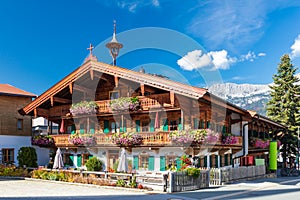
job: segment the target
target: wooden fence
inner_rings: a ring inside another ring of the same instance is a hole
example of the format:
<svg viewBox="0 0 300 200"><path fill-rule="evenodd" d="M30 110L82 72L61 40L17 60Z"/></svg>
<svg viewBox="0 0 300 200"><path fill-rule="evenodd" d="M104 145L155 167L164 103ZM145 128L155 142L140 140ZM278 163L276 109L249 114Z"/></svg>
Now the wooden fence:
<svg viewBox="0 0 300 200"><path fill-rule="evenodd" d="M200 176L196 178L192 176L188 175L186 171L176 172L170 173L169 182L168 189L169 187L169 192L180 192L184 191L197 190L201 188L205 188L209 187L209 170L201 170L200 172Z"/></svg>

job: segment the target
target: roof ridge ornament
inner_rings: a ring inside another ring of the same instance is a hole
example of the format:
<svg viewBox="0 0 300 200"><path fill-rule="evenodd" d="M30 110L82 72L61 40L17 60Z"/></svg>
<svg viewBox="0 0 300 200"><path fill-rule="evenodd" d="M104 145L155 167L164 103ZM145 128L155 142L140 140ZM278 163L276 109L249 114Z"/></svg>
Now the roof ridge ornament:
<svg viewBox="0 0 300 200"><path fill-rule="evenodd" d="M123 46L123 44L119 43L116 38L116 20L114 20L113 23L114 30L113 34L112 39L109 43L106 44L106 46L110 51L110 53L113 59L113 65L116 66L116 59L119 53L119 51Z"/></svg>
<svg viewBox="0 0 300 200"><path fill-rule="evenodd" d="M89 52L89 56L85 59L85 62L92 60L93 61L98 61L97 57L93 55L93 51L94 47L91 42L90 45L87 49L88 51L89 49L90 54Z"/></svg>

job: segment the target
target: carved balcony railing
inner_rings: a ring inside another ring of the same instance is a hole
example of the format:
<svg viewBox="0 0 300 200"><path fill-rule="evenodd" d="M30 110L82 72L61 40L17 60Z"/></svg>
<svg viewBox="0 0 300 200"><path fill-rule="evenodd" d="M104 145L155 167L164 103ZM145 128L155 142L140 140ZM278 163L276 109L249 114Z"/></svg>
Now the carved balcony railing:
<svg viewBox="0 0 300 200"><path fill-rule="evenodd" d="M143 143L138 146L145 146L149 147L154 146L160 147L165 146L173 146L176 144L173 144L170 137L169 136L169 132L146 132L142 133L136 133L140 135L141 135L143 139ZM96 139L96 146L118 146L112 142L112 134L110 133L108 134L93 134ZM54 137L55 145L58 147L75 147L76 145L71 144L68 139L70 135L68 134L64 134L60 135L52 135L53 139ZM223 144L220 136L219 140L213 145L224 146L242 146L242 137L240 136L236 136L238 139L237 143L233 144Z"/></svg>

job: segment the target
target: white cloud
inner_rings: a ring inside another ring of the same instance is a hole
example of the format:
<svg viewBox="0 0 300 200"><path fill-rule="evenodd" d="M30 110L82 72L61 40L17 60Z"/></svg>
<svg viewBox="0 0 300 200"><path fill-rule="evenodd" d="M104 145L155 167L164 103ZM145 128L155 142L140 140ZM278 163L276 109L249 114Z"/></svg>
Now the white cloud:
<svg viewBox="0 0 300 200"><path fill-rule="evenodd" d="M267 54L263 53L259 53L257 56L254 52L250 51L246 54L242 55L238 58L230 56L229 56L227 51L226 50L216 51L211 51L207 53L204 53L200 50L194 50L192 51L187 53L187 54L177 61L177 63L182 69L190 71L195 70L193 69L207 68L211 70L216 70L220 69L224 70L228 69L234 64L238 62L243 62L248 61L252 62L259 57L265 56Z"/></svg>
<svg viewBox="0 0 300 200"><path fill-rule="evenodd" d="M227 69L231 66L230 65L236 62L236 59L228 56L228 54L226 50L217 51L213 51L206 53L204 53L200 50L196 50L189 52L183 57L177 61L177 63L182 69L186 70L191 71L195 69L198 69L206 67L210 67L211 70L223 69Z"/></svg>
<svg viewBox="0 0 300 200"><path fill-rule="evenodd" d="M196 36L202 38L205 46L211 49L221 48L221 46L234 51L239 48L244 48L252 44L261 39L265 32L265 24L269 14L276 10L299 5L299 1L294 1L276 0L271 2L262 0L250 1L242 1L220 0L216 0L212 1L200 1L192 10L193 17L187 27L187 30Z"/></svg>
<svg viewBox="0 0 300 200"><path fill-rule="evenodd" d="M130 12L134 13L140 8L148 6L157 7L161 6L160 5L160 1L158 0L123 0L119 1L111 1L108 5L116 3L116 4L119 8L126 9Z"/></svg>
<svg viewBox="0 0 300 200"><path fill-rule="evenodd" d="M152 0L152 2L153 6L158 7L160 6L160 4L159 0Z"/></svg>
<svg viewBox="0 0 300 200"><path fill-rule="evenodd" d="M262 52L258 54L259 57L263 57L266 56L266 53Z"/></svg>
<svg viewBox="0 0 300 200"><path fill-rule="evenodd" d="M298 35L298 36L295 40L292 46L291 47L292 52L291 53L291 57L292 59L296 57L300 57L300 35Z"/></svg>

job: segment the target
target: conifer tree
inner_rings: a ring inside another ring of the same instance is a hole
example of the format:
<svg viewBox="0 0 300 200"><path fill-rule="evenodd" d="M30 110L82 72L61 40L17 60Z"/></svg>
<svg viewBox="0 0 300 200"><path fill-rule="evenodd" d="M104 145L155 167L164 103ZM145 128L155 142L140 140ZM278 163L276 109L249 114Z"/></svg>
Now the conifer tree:
<svg viewBox="0 0 300 200"><path fill-rule="evenodd" d="M271 90L270 94L272 99L267 103L267 116L273 120L287 126L287 130L281 140L283 144L283 148L280 150L283 154L283 158L285 163L287 157L291 157L292 154L297 155L297 128L300 124L300 90L299 79L295 75L297 69L292 65L289 55L286 54L281 57L281 61L277 68L277 74L273 75L274 85L270 86Z"/></svg>

